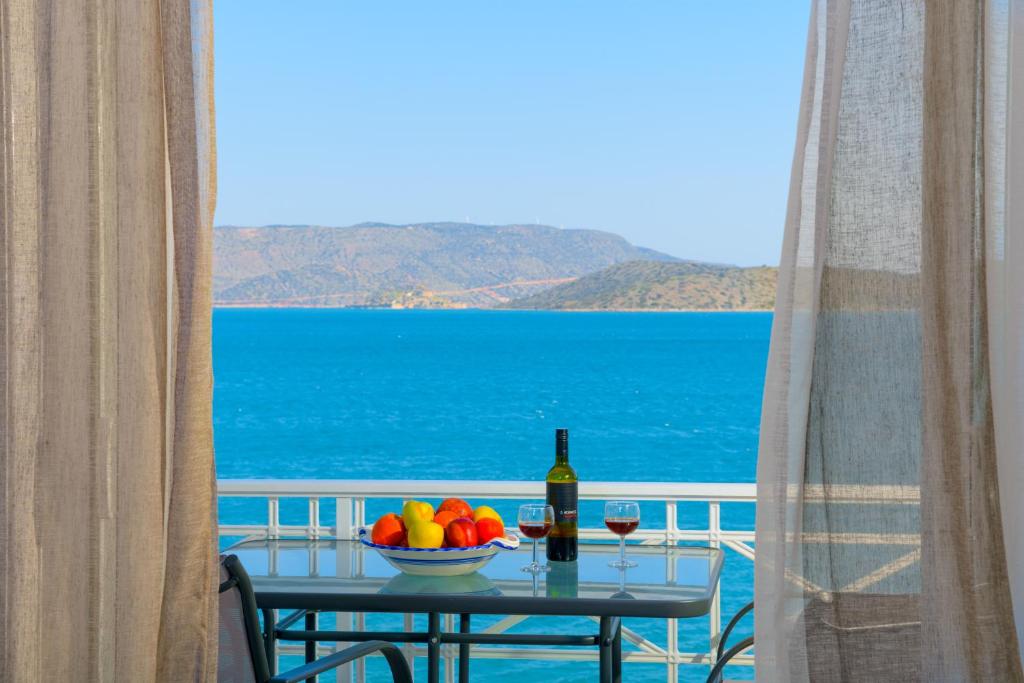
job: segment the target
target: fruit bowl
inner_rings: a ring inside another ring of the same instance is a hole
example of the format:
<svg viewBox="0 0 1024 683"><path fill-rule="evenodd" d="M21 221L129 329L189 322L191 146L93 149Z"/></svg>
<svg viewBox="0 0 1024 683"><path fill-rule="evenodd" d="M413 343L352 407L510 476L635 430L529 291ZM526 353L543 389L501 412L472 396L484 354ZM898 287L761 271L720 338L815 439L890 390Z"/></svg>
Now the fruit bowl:
<svg viewBox="0 0 1024 683"><path fill-rule="evenodd" d="M420 548L374 544L370 539L371 529L365 527L359 529L358 535L361 544L374 549L394 567L407 574L426 576L454 576L472 573L487 564L499 550L516 550L519 546L519 538L513 535L499 536L482 545L463 547Z"/></svg>

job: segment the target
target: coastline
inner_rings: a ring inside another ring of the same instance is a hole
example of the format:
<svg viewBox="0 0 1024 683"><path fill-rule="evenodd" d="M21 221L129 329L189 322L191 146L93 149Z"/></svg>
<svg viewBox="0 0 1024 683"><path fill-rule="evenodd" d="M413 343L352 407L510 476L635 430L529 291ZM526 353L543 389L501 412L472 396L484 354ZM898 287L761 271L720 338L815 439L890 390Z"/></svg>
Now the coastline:
<svg viewBox="0 0 1024 683"><path fill-rule="evenodd" d="M334 306L318 305L300 306L269 303L213 303L213 309L248 309L341 310L406 311L484 311L521 312L610 313L772 313L774 309L723 308L705 309L683 308L679 309L671 308L562 308L553 309L531 308L508 308L458 307L404 307L398 308L386 306Z"/></svg>

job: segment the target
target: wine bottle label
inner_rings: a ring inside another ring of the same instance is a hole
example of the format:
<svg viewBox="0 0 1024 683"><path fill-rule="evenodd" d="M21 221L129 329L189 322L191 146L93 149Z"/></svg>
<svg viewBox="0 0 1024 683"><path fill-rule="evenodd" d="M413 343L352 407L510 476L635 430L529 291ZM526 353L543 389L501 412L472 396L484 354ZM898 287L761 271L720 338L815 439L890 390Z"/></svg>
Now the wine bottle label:
<svg viewBox="0 0 1024 683"><path fill-rule="evenodd" d="M563 534L568 531L567 526L571 527L574 532L578 517L578 485L575 481L571 483L547 483L547 499L554 511L555 524Z"/></svg>

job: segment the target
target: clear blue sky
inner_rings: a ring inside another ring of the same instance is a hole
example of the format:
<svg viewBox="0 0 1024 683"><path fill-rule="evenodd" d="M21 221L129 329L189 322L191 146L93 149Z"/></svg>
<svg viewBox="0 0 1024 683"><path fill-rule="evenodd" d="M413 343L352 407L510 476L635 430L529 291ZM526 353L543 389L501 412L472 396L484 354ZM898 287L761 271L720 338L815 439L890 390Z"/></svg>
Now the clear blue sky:
<svg viewBox="0 0 1024 683"><path fill-rule="evenodd" d="M687 258L752 265L778 261L796 126L810 0L666 0L368 1L220 0L214 3L219 185L217 224L260 225L272 223L342 225L371 220L395 223L453 220L492 224L532 222L609 230L637 243Z"/></svg>

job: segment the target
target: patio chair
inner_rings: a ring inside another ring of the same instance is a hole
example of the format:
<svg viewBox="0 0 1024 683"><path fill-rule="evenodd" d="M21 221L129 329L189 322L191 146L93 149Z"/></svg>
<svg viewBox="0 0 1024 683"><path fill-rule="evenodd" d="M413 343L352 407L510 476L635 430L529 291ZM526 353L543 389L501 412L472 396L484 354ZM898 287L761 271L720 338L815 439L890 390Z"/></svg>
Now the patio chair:
<svg viewBox="0 0 1024 683"><path fill-rule="evenodd" d="M221 557L220 568L219 609L220 617L218 679L219 683L299 683L317 675L376 652L380 653L386 658L394 683L412 683L411 672L405 659L397 647L385 641L367 641L279 674L272 675L258 620L255 597L249 577L237 556L230 555Z"/></svg>
<svg viewBox="0 0 1024 683"><path fill-rule="evenodd" d="M716 662L705 683L721 683L724 669L730 660L754 644L754 637L750 636L740 641L726 651L725 648L729 637L736 626L744 616L752 611L755 603L751 601L734 615L722 633L717 646Z"/></svg>

